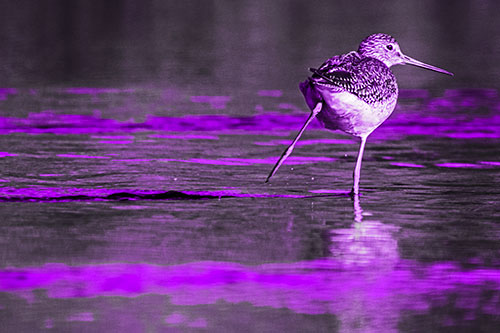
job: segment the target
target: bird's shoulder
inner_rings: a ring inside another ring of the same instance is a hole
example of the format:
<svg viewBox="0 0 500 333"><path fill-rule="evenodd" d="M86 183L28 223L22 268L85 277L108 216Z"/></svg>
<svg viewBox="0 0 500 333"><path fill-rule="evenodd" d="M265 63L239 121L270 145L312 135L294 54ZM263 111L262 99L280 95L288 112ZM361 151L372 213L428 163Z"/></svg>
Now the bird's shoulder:
<svg viewBox="0 0 500 333"><path fill-rule="evenodd" d="M325 61L318 69L323 72L331 72L337 70L346 69L352 65L352 64L357 62L362 59L358 52L354 51L345 54L339 55L334 56Z"/></svg>
<svg viewBox="0 0 500 333"><path fill-rule="evenodd" d="M310 79L316 84L328 87L333 91L344 91L352 93L368 103L387 99L397 97L397 84L395 76L389 68L381 61L377 59L369 57L362 57L355 50L346 54L335 56L327 60L317 69L310 68L313 74Z"/></svg>
<svg viewBox="0 0 500 333"><path fill-rule="evenodd" d="M310 69L314 73L313 77L335 80L353 80L366 81L369 77L377 78L377 79L383 76L391 79L395 77L389 68L380 60L370 57L362 57L355 50L346 54L335 56L327 60L317 69Z"/></svg>

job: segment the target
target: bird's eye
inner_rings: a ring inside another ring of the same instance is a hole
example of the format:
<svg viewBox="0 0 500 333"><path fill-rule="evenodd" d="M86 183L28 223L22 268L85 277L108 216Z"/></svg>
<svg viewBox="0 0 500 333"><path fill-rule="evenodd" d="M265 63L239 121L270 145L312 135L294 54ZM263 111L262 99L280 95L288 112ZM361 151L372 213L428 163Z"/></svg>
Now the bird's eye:
<svg viewBox="0 0 500 333"><path fill-rule="evenodd" d="M389 50L393 50L393 45L391 44L389 44L385 47Z"/></svg>

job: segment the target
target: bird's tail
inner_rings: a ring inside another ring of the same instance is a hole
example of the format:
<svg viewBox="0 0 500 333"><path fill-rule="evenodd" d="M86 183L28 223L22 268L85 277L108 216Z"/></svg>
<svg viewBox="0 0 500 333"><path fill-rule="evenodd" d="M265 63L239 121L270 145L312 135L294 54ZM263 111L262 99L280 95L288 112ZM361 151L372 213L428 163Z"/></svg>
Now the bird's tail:
<svg viewBox="0 0 500 333"><path fill-rule="evenodd" d="M318 91L316 89L313 83L311 78L309 78L299 84L299 88L302 93L304 96L306 102L311 111L316 107L319 102L322 102L322 98Z"/></svg>

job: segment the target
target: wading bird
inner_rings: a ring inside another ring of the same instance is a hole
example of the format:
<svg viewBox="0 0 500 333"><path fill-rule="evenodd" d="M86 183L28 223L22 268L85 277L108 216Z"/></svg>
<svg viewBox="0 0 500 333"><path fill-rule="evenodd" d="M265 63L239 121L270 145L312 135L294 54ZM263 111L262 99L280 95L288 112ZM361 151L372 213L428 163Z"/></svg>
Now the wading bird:
<svg viewBox="0 0 500 333"><path fill-rule="evenodd" d="M268 176L266 182L273 176L284 161L291 153L296 143L308 125L316 116L325 128L332 130L339 130L360 138L361 142L353 175L354 180L351 194L355 195L359 194L359 183L362 159L367 137L390 116L396 106L398 95L398 89L396 78L389 68L395 65L409 64L449 75L454 75L443 69L421 62L403 54L396 40L387 34L378 33L369 36L360 43L358 50L332 57L317 69L311 68L312 76L299 85L301 91L311 112L309 117L291 144L284 152Z"/></svg>

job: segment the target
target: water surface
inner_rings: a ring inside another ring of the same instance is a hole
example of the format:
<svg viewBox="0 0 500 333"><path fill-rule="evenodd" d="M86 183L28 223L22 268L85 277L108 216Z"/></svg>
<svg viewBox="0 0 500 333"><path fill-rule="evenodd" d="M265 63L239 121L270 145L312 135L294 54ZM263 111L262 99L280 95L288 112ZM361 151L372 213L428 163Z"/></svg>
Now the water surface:
<svg viewBox="0 0 500 333"><path fill-rule="evenodd" d="M193 329L230 330L243 326L261 331L293 329L331 331L385 331L423 329L484 327L486 331L498 325L500 285L499 206L499 99L496 90L450 90L437 97L424 91L403 90L396 113L370 137L362 171L362 196L354 202L348 195L358 144L355 138L323 130L314 122L288 161L267 185L263 182L276 160L308 115L277 91L254 91L255 108L243 115L231 114L233 96L190 96L185 104L205 108L205 113L180 114L170 111L165 89L117 88L5 89L4 107L8 107L0 122L1 180L0 197L3 220L1 227L0 315L7 328L41 329L46 328L115 330L122 326L143 330ZM19 114L20 104L47 103L47 109ZM138 112L146 99L153 107L145 114Z"/></svg>
<svg viewBox="0 0 500 333"><path fill-rule="evenodd" d="M143 331L364 332L499 331L500 303L500 115L497 12L496 1L448 2L417 1L364 3L317 1L314 5L301 1L152 1L142 2L39 2L29 5L0 4L0 35L3 41L0 72L0 320L4 331ZM328 57L355 49L362 38L377 31L394 34L407 54L456 73L454 78L406 66L394 69L401 90L396 112L369 137L363 164L360 198L350 198L351 178L359 142L353 137L324 130L314 120L291 156L267 185L264 178L309 115L297 86L308 74L308 68L318 66Z"/></svg>

